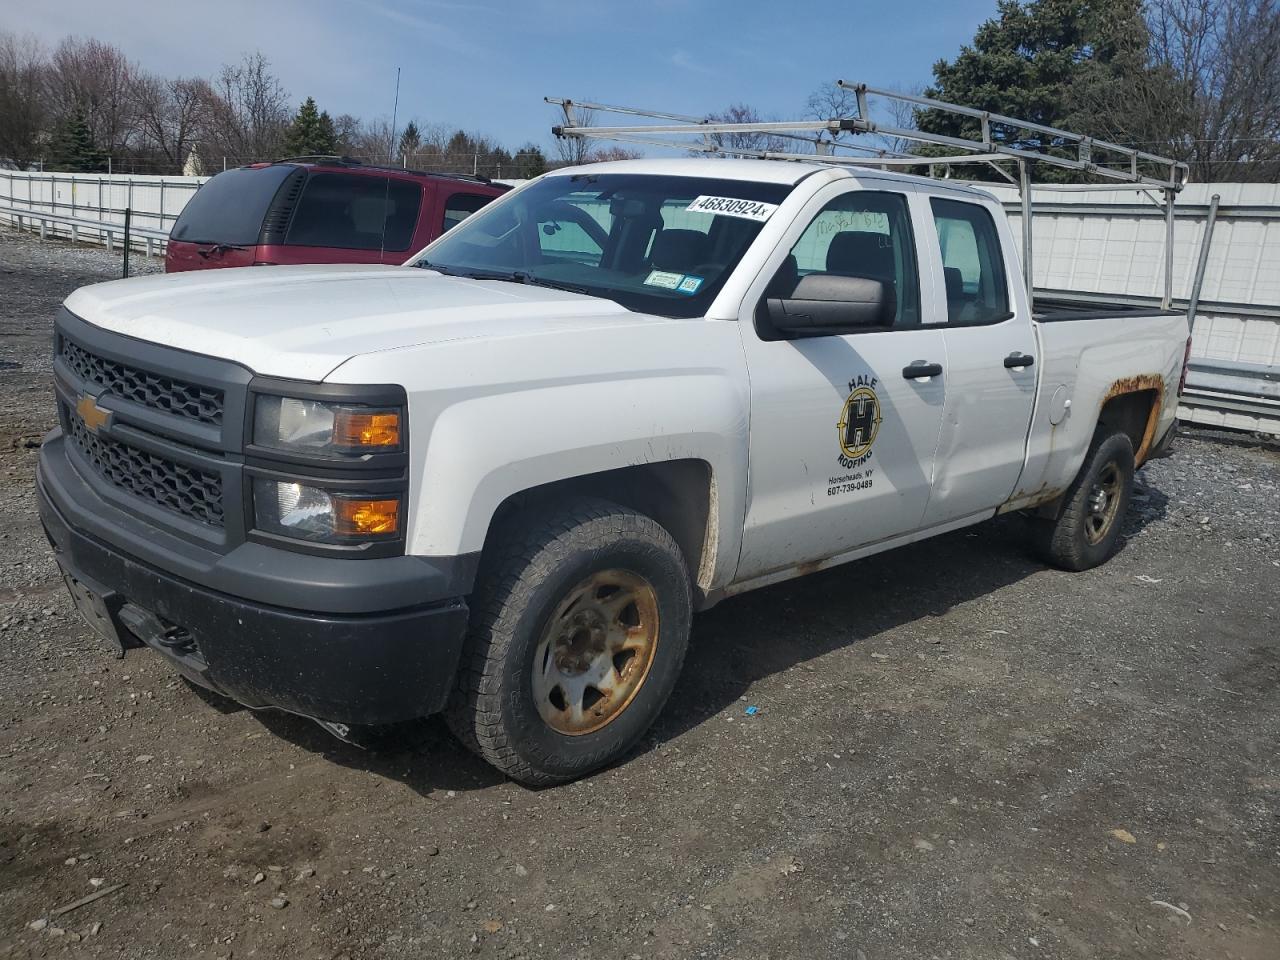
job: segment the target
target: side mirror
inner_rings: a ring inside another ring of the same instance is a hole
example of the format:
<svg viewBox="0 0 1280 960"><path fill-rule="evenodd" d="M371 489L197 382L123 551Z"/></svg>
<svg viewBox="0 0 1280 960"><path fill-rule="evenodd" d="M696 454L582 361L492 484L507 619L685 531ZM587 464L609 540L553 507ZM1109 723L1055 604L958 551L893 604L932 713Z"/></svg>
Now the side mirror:
<svg viewBox="0 0 1280 960"><path fill-rule="evenodd" d="M767 298L766 307L770 323L781 333L797 335L832 334L871 327L887 327L893 324L896 313L896 295L892 286L876 279L825 274L815 274L801 278L787 298Z"/></svg>

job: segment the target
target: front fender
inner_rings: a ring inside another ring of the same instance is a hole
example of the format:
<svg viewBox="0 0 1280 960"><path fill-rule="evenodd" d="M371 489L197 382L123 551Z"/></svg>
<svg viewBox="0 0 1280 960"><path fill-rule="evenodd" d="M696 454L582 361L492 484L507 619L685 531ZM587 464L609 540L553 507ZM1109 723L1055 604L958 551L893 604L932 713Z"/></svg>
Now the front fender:
<svg viewBox="0 0 1280 960"><path fill-rule="evenodd" d="M590 329L562 330L531 325L529 335L477 337L364 355L351 359L331 374L329 381L400 383L409 396L410 504L408 514L408 553L424 556L460 556L480 552L497 508L512 495L547 484L637 465L680 460L704 461L711 477L709 526L714 563L703 585L718 586L732 579L740 545L745 507L749 429L749 388L737 323L700 320L674 321L624 313Z"/></svg>
<svg viewBox="0 0 1280 960"><path fill-rule="evenodd" d="M718 585L732 578L744 512L748 425L745 400L725 378L712 374L692 374L658 380L583 383L532 389L470 399L451 405L436 418L417 489L423 492L411 514L410 551L422 555L453 555L480 551L496 509L512 495L546 484L635 465L689 459L708 463L715 493L710 500L716 540L713 582Z"/></svg>

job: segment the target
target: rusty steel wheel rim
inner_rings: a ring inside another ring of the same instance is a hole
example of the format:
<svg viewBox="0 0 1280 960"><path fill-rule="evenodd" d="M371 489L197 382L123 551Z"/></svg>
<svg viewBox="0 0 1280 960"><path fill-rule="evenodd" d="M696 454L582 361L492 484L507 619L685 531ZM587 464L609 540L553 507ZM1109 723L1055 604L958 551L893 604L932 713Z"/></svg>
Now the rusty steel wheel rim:
<svg viewBox="0 0 1280 960"><path fill-rule="evenodd" d="M1105 538L1117 516L1123 483L1119 467L1113 460L1103 468L1091 490L1087 503L1088 509L1085 525L1086 538L1090 544L1097 544Z"/></svg>
<svg viewBox="0 0 1280 960"><path fill-rule="evenodd" d="M626 570L612 569L596 572L573 587L555 609L544 630L534 656L532 676L533 695L540 716L554 731L575 737L597 731L621 714L635 697L649 673L657 647L659 623L657 594L646 578Z"/></svg>

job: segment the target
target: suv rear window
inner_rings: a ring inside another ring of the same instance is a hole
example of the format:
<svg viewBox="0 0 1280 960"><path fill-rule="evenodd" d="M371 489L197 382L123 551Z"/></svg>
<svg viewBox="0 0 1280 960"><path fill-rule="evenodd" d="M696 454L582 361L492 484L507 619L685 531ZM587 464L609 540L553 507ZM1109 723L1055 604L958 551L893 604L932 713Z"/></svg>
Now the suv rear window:
<svg viewBox="0 0 1280 960"><path fill-rule="evenodd" d="M258 244L266 212L278 189L297 168L285 164L258 168L240 168L221 172L206 182L187 203L171 231L171 239L184 242L249 246Z"/></svg>
<svg viewBox="0 0 1280 960"><path fill-rule="evenodd" d="M371 250L403 251L409 248L414 233L422 198L422 187L417 183L386 177L332 173L314 173L308 180L293 216L285 241L286 245Z"/></svg>

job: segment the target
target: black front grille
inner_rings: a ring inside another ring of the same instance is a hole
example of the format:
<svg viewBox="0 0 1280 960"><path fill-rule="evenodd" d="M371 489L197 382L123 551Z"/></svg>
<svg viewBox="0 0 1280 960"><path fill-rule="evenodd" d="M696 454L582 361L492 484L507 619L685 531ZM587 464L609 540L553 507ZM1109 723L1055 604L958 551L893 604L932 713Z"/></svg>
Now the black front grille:
<svg viewBox="0 0 1280 960"><path fill-rule="evenodd" d="M61 340L61 358L83 380L97 385L107 392L151 408L210 425L222 425L225 398L222 390L208 387L157 374L104 358L88 351L64 336Z"/></svg>
<svg viewBox="0 0 1280 960"><path fill-rule="evenodd" d="M115 486L189 518L213 526L222 527L224 520L222 481L220 477L139 449L127 444L93 434L73 411L64 407L68 436L97 474Z"/></svg>

